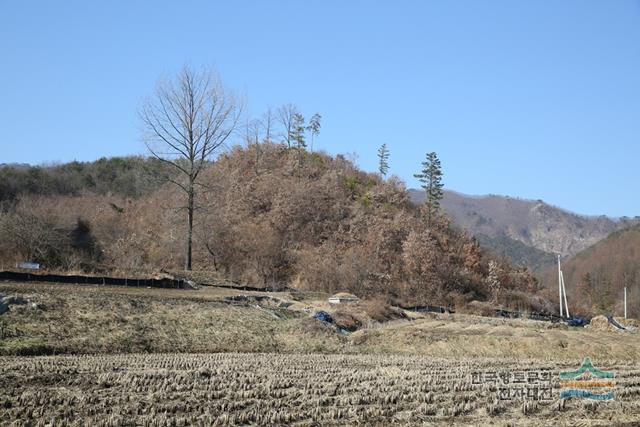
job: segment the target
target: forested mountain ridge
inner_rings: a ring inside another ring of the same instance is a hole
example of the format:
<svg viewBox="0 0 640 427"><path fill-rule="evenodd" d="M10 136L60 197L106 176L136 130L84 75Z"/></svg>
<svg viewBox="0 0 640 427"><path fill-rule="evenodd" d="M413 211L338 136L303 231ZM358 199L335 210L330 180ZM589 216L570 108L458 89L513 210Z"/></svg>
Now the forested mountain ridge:
<svg viewBox="0 0 640 427"><path fill-rule="evenodd" d="M0 201L11 201L24 196L33 196L37 195L48 196L74 196L86 192L98 194L116 194L128 197L138 197L156 190L162 182L157 177L170 172L166 165L156 159L137 156L102 158L92 162L81 162L75 161L67 163L38 166L31 166L27 164L0 164Z"/></svg>
<svg viewBox="0 0 640 427"><path fill-rule="evenodd" d="M452 191L446 191L442 203L443 210L453 219L454 223L468 231L473 236L483 236L479 239L487 243L490 248L534 269L541 269L553 262L555 254L560 254L564 257L574 255L603 239L613 232L637 224L639 220L630 218L614 219L605 216L593 217L582 216L550 205L540 200L527 200L497 195L479 196L471 196ZM416 190L409 190L414 203L420 203L425 195ZM514 240L534 249L528 255L520 245L514 244Z"/></svg>

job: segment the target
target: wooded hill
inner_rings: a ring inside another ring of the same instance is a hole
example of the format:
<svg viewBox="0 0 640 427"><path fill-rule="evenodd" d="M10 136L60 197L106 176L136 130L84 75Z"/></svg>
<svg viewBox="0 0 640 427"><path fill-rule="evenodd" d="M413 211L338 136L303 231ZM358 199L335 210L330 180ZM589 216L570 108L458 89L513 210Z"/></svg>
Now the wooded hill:
<svg viewBox="0 0 640 427"><path fill-rule="evenodd" d="M31 166L23 164L13 165L0 165L0 202L12 201L25 196L49 196L66 195L77 196L84 193L91 193L103 195L114 194L126 197L137 197L151 192L159 187L162 182L157 177L168 171L168 167L155 158L133 157L123 158L102 158L93 162L72 162L64 164L44 166Z"/></svg>
<svg viewBox="0 0 640 427"><path fill-rule="evenodd" d="M615 232L600 242L563 262L563 273L567 290L569 309L577 313L595 313L623 315L623 289L626 285L628 289L628 316L636 318L640 315L640 226L635 226L627 229ZM543 283L547 284L548 290L544 292L550 300L558 299L557 280L557 268L550 268L542 276Z"/></svg>
<svg viewBox="0 0 640 427"><path fill-rule="evenodd" d="M213 272L234 281L256 285L285 286L327 291L349 291L361 296L386 298L400 304L454 304L459 307L472 300L488 301L506 307L536 310L551 309L549 303L533 295L541 289L526 269L515 268L503 260L492 260L466 233L450 225L448 218L439 215L428 228L421 207L413 205L402 181L358 170L347 158L291 148L281 144L264 143L232 148L205 169L198 191L194 230L194 269ZM59 270L157 272L164 269L179 270L184 258L184 204L174 186L161 184L156 178L163 166L156 161L143 158L120 158L36 168L0 168L0 197L4 200L0 221L0 262L6 267L23 260L39 262L49 268Z"/></svg>

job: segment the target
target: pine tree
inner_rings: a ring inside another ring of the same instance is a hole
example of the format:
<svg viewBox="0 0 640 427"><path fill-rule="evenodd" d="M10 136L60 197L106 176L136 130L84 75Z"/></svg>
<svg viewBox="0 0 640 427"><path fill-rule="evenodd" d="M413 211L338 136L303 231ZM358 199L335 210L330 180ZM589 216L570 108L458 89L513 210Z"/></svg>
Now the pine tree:
<svg viewBox="0 0 640 427"><path fill-rule="evenodd" d="M295 113L293 116L293 120L291 128L290 135L291 142L296 144L297 149L306 148L305 131L305 120L303 115L299 113Z"/></svg>
<svg viewBox="0 0 640 427"><path fill-rule="evenodd" d="M295 113L293 116L293 120L291 132L291 141L296 144L296 148L298 152L299 165L300 167L302 163L302 159L303 151L306 147L305 132L306 129L305 124L305 120L303 115L299 113Z"/></svg>
<svg viewBox="0 0 640 427"><path fill-rule="evenodd" d="M432 218L436 215L440 207L440 201L443 197L442 173L440 161L434 151L426 154L426 160L422 164L423 167L421 173L413 175L421 182L421 186L424 190L426 194L425 204L427 209L427 223L430 228Z"/></svg>
<svg viewBox="0 0 640 427"><path fill-rule="evenodd" d="M313 153L314 138L320 133L321 123L321 116L319 113L315 113L311 118L307 127L306 128L311 134L311 150Z"/></svg>
<svg viewBox="0 0 640 427"><path fill-rule="evenodd" d="M377 154L379 159L379 171L382 176L385 177L388 172L389 168L388 162L389 156L389 151L387 147L385 142L378 150Z"/></svg>

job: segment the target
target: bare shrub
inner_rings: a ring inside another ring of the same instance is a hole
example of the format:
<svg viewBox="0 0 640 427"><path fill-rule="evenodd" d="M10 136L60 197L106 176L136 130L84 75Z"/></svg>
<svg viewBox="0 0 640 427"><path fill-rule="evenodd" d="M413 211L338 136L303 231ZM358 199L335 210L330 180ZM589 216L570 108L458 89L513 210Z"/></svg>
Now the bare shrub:
<svg viewBox="0 0 640 427"><path fill-rule="evenodd" d="M461 310L467 313L482 316L494 316L496 308L493 304L486 302L474 300L465 305L464 307L460 307Z"/></svg>
<svg viewBox="0 0 640 427"><path fill-rule="evenodd" d="M403 312L394 308L381 298L376 298L372 299L368 299L360 302L359 304L363 311L372 319L379 322L384 322L406 317Z"/></svg>
<svg viewBox="0 0 640 427"><path fill-rule="evenodd" d="M342 329L349 331L354 331L358 329L363 325L363 321L356 316L349 308L344 307L341 307L331 315L336 326Z"/></svg>

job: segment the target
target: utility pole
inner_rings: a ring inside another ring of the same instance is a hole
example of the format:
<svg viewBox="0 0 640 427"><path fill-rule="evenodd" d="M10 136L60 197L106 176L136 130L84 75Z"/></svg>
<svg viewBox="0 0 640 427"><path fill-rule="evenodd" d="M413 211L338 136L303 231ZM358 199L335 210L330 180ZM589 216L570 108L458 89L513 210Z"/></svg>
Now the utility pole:
<svg viewBox="0 0 640 427"><path fill-rule="evenodd" d="M561 271L562 293L563 291L564 302L566 317L570 319L570 315L568 307L567 300L565 284L563 274Z"/></svg>
<svg viewBox="0 0 640 427"><path fill-rule="evenodd" d="M625 285L624 290L624 318L627 319L627 288Z"/></svg>
<svg viewBox="0 0 640 427"><path fill-rule="evenodd" d="M557 257L558 263L558 274L559 294L560 318L561 317L563 317L563 310L562 291L562 279L561 264L560 259L561 257L559 253Z"/></svg>
<svg viewBox="0 0 640 427"><path fill-rule="evenodd" d="M567 318L571 317L570 316L567 300L566 291L563 274L561 267L560 254L558 254L558 272L559 294L560 317L564 317L565 313ZM563 308L563 301L564 303L564 311Z"/></svg>

